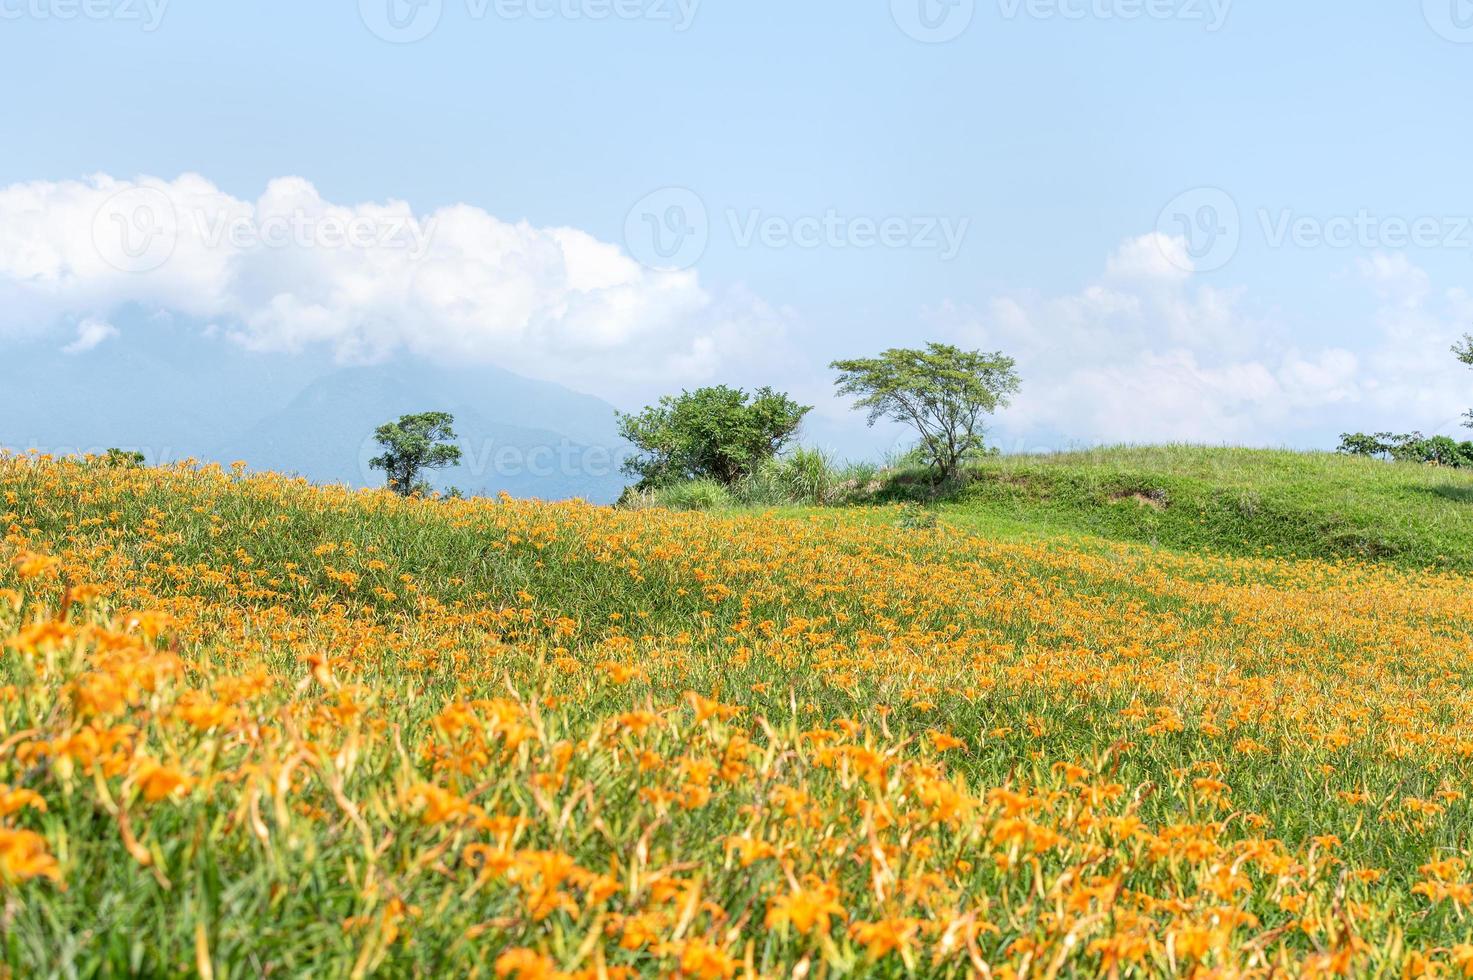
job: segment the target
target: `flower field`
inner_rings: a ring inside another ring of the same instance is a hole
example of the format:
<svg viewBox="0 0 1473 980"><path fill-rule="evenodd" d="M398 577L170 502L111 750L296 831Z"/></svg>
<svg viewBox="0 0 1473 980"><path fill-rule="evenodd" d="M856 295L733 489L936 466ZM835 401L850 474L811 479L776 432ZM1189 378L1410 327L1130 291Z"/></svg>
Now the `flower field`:
<svg viewBox="0 0 1473 980"><path fill-rule="evenodd" d="M1367 564L1214 557L1083 538L987 539L948 528L904 529L886 509L729 517L503 501L415 501L211 469L118 469L96 461L0 457L0 960L12 975L641 977L840 976L1473 976L1473 581Z"/></svg>

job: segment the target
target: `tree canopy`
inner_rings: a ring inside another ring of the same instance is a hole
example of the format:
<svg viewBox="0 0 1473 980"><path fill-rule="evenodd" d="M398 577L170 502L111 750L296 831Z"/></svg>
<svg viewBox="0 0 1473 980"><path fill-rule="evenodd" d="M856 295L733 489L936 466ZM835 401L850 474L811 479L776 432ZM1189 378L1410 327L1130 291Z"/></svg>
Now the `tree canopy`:
<svg viewBox="0 0 1473 980"><path fill-rule="evenodd" d="M923 349L892 348L875 357L834 361L831 367L841 372L835 382L840 394L856 397L855 407L866 409L870 426L883 418L910 426L921 435L920 453L943 480L956 476L967 458L983 449L984 417L1007 403L1020 386L1013 359L998 352L965 351L954 346L932 342Z"/></svg>
<svg viewBox="0 0 1473 980"><path fill-rule="evenodd" d="M620 434L639 450L624 463L625 473L639 477L640 488L656 487L691 479L709 478L730 485L752 472L759 463L776 455L793 438L810 407L801 406L785 394L764 386L752 394L722 385L703 388L661 398L658 404L635 414L619 415Z"/></svg>
<svg viewBox="0 0 1473 980"><path fill-rule="evenodd" d="M449 442L457 437L453 429L454 417L444 411L403 415L398 421L382 425L375 432L375 439L385 450L383 454L372 459L369 466L385 471L388 486L401 496L426 494L430 488L422 475L425 470L442 468L460 463L462 454L460 448Z"/></svg>

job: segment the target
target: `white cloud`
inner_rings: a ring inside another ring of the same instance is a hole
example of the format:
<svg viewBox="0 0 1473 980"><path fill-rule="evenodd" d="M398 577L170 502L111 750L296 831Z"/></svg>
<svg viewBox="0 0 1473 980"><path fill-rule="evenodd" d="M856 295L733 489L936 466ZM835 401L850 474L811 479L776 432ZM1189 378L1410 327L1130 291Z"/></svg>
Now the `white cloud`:
<svg viewBox="0 0 1473 980"><path fill-rule="evenodd" d="M0 311L0 337L90 316L100 322L126 306L163 310L209 322L247 349L291 351L324 344L346 361L376 360L401 351L456 362L490 362L575 384L622 376L677 376L698 381L741 355L753 334L779 344L789 317L742 294L713 297L690 271L654 271L635 263L621 248L577 230L507 222L463 203L418 216L403 202L345 205L329 202L307 181L293 176L273 180L256 201L238 200L199 175L186 174L172 181L146 177L131 181L100 175L79 181L39 181L0 188Z"/></svg>
<svg viewBox="0 0 1473 980"><path fill-rule="evenodd" d="M1224 290L1197 283L1170 255L1185 255L1185 242L1154 234L1124 241L1096 282L1065 296L1002 295L977 308L944 305L931 313L938 328L965 342L1015 354L1024 378L1023 392L1000 421L1020 450L1065 442L1146 442L1172 440L1224 443L1323 445L1341 430L1370 427L1455 432L1457 419L1473 399L1473 385L1447 348L1473 317L1473 299L1459 289L1437 295L1427 275L1402 256L1373 256L1357 269L1372 293L1376 322L1369 342L1351 350L1337 345L1306 349L1285 341L1293 333L1247 311L1242 290Z"/></svg>
<svg viewBox="0 0 1473 980"><path fill-rule="evenodd" d="M1425 271L1413 265L1405 254L1398 253L1381 253L1357 260L1357 268L1362 278L1373 285L1378 295L1383 301L1409 309L1419 307L1431 292L1430 278Z"/></svg>
<svg viewBox="0 0 1473 980"><path fill-rule="evenodd" d="M1180 281L1190 276L1194 267L1187 241L1179 236L1169 236L1159 231L1124 241L1107 262L1107 274L1113 278L1128 280Z"/></svg>
<svg viewBox="0 0 1473 980"><path fill-rule="evenodd" d="M71 355L79 354L92 350L107 340L118 336L119 332L113 325L96 318L89 317L79 323L75 339L61 349L63 353Z"/></svg>

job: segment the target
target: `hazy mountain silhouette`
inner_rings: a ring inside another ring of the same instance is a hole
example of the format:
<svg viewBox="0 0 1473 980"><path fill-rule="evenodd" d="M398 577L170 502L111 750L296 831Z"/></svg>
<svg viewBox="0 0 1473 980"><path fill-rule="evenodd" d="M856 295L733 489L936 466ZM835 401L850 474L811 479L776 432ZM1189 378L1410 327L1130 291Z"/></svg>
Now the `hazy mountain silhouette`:
<svg viewBox="0 0 1473 980"><path fill-rule="evenodd" d="M211 457L245 459L255 468L301 473L319 481L344 482L357 486L381 484L382 474L369 468L368 461L382 450L371 438L376 426L407 413L432 410L452 412L463 455L461 466L441 471L432 478L437 487L454 486L469 494L493 494L503 491L522 498L563 499L576 496L599 502L613 501L627 481L619 471L620 458L614 406L550 383L535 381L499 369L451 370L424 364L398 364L339 369L310 383L285 406L214 449Z"/></svg>
<svg viewBox="0 0 1473 980"><path fill-rule="evenodd" d="M613 501L627 481L619 472L623 443L618 439L614 407L599 399L493 367L453 368L410 359L366 367L342 367L319 355L251 354L221 339L166 324L151 323L83 352L63 354L53 336L48 343L9 344L3 352L5 383L0 385L0 446L57 453L100 452L111 446L142 451L151 464L191 458L224 463L243 459L252 469L291 472L315 481L379 486L383 476L366 465L379 449L370 439L376 426L410 412L437 410L454 413L464 459L460 467L436 475L436 486L454 485L470 495L507 492L520 497Z"/></svg>

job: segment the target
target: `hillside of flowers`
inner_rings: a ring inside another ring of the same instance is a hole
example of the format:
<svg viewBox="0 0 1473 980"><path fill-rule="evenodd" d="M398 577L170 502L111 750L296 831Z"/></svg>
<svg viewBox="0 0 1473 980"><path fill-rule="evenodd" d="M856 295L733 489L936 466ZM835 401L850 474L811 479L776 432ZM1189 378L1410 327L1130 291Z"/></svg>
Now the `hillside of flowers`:
<svg viewBox="0 0 1473 980"><path fill-rule="evenodd" d="M909 529L885 508L725 516L497 500L410 500L216 468L141 469L90 460L0 456L0 970L8 976L474 976L530 980L619 977L1473 976L1473 581L1386 567L1191 555L1084 538L984 539L948 527Z"/></svg>

